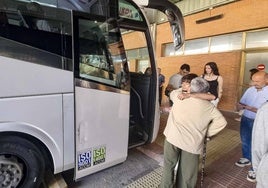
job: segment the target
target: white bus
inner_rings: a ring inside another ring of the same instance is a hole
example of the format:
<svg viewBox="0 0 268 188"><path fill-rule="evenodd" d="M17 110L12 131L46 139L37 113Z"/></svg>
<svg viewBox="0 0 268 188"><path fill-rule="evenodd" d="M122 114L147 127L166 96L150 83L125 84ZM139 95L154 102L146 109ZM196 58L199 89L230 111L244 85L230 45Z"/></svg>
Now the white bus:
<svg viewBox="0 0 268 188"><path fill-rule="evenodd" d="M165 13L168 17L173 34L175 47L179 48L182 44L184 39L184 24L182 15L179 9L167 0L155 0L135 2L128 0L40 0L36 3L29 0L0 0L0 187L4 188L15 187L35 188L40 185L47 170L51 170L55 174L71 169L75 169L74 180L122 162L126 160L128 148L152 142L156 139L159 126L158 80L153 44L150 34L150 29L142 10L136 3L142 6L159 10ZM137 66L132 65L127 56L132 56L124 48L124 33L128 34L138 32L137 41L143 40L145 45L142 51L146 56L152 71L152 75L146 75L138 72Z"/></svg>

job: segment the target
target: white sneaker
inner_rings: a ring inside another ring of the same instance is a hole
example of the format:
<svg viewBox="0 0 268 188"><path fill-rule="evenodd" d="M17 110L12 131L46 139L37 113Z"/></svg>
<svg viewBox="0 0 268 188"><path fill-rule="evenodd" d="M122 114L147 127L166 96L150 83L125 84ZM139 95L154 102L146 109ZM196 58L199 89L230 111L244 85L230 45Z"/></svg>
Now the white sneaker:
<svg viewBox="0 0 268 188"><path fill-rule="evenodd" d="M248 170L247 180L254 183L256 182L256 175L255 171L251 170L249 172Z"/></svg>
<svg viewBox="0 0 268 188"><path fill-rule="evenodd" d="M240 160L235 163L236 166L243 167L251 165L251 163L248 159L244 158L240 158Z"/></svg>

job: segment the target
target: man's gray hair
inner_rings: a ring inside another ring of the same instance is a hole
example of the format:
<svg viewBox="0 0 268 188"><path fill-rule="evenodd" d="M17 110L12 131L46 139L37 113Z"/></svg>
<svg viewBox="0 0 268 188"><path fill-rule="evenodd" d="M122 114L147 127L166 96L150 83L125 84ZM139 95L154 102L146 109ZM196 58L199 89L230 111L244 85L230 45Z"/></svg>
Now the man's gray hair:
<svg viewBox="0 0 268 188"><path fill-rule="evenodd" d="M194 78L191 82L191 93L207 93L209 89L209 87L210 87L208 82L204 79L201 77L198 77Z"/></svg>

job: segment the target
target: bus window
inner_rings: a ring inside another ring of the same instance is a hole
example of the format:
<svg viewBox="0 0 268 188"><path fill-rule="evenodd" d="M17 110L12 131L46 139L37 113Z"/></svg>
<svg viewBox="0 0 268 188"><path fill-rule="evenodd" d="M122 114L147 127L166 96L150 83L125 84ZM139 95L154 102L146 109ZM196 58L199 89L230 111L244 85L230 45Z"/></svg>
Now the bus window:
<svg viewBox="0 0 268 188"><path fill-rule="evenodd" d="M147 67L151 67L151 65L148 48L147 45L146 37L144 32L131 30L122 29L121 31L124 44L125 47L128 60L130 72L143 73L144 73ZM136 41L134 48L132 42L134 38Z"/></svg>
<svg viewBox="0 0 268 188"><path fill-rule="evenodd" d="M128 68L120 33L113 25L107 22L100 22L82 19L79 19L79 77L83 79L90 80L103 83L121 89L129 90L128 83Z"/></svg>
<svg viewBox="0 0 268 188"><path fill-rule="evenodd" d="M43 16L42 18L38 11L34 13L26 8L33 4L17 3L13 3L13 1L6 1L6 5L8 8L1 10L1 14L6 15L7 21L6 25L0 24L0 55L14 58L30 62L61 69L72 70L72 50L71 29L71 25L70 21L71 15L70 11L64 10L59 10L49 7L42 7L43 12ZM35 20L39 25L40 29L32 27L29 20ZM45 22L50 22L50 30L45 26Z"/></svg>

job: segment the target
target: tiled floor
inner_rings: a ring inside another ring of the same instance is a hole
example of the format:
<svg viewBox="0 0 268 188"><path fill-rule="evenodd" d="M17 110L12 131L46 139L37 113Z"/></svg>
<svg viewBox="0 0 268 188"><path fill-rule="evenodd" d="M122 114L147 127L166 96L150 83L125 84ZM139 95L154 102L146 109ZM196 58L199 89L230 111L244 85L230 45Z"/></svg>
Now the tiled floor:
<svg viewBox="0 0 268 188"><path fill-rule="evenodd" d="M215 138L216 145L212 146L212 143L208 142L208 150L211 150L210 153L208 151L206 170L205 180L204 187L209 188L255 188L257 185L246 180L247 173L250 167L240 168L233 164L241 157L241 145L239 131L240 126L240 122L234 120L238 115L234 113L223 112L223 113L227 120L228 124L224 131L223 131L217 136ZM217 158L211 157L219 155ZM211 142L214 140L212 138ZM224 147L224 145L228 147Z"/></svg>
<svg viewBox="0 0 268 188"><path fill-rule="evenodd" d="M219 134L211 139L207 144L207 155L205 169L204 182L203 187L208 188L255 188L256 185L246 180L246 177L249 167L241 168L234 165L234 164L241 156L241 148L239 132L240 125L238 121L235 120L235 118L239 117L236 113L226 112L222 112L226 118L228 123L227 127ZM155 143L143 147L137 148L141 151L152 158L156 159L160 164L163 160L163 144L164 138L163 133L168 115L168 113L162 113L161 121L161 125L159 135ZM200 188L200 183L201 181L199 176L197 187ZM141 179L139 183L142 184ZM145 185L140 187L146 187Z"/></svg>

